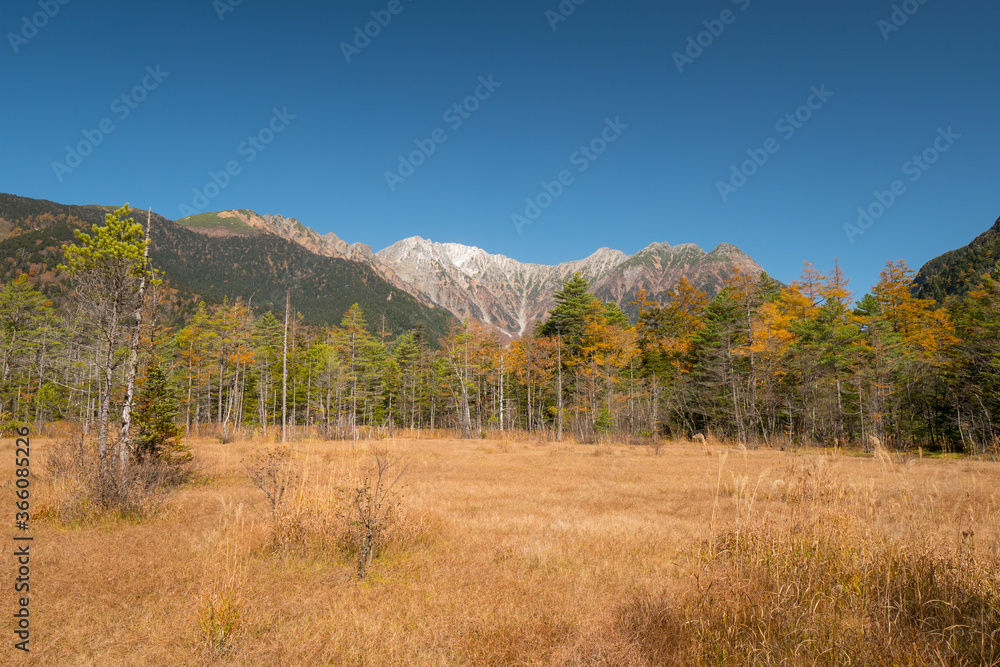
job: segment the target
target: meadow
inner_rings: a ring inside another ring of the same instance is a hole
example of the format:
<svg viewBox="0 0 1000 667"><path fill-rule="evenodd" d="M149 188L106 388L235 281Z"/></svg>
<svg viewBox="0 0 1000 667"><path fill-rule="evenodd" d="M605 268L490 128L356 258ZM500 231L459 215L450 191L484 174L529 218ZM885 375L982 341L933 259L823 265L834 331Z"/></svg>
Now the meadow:
<svg viewBox="0 0 1000 667"><path fill-rule="evenodd" d="M32 651L25 656L6 635L3 663L23 665L732 665L755 664L901 665L1000 664L1000 468L991 460L878 452L743 450L720 443L673 442L658 446L558 443L529 438L465 440L425 435L380 441L406 470L394 491L397 504L372 564L360 579L351 505L372 457L367 443L308 440L292 442L282 472L289 488L274 508L243 465L275 443L191 438L197 474L161 499L146 517L107 517L69 522L56 518L68 487L45 466L59 440L33 437ZM13 466L14 440L0 443L0 459ZM13 587L4 582L3 615L15 606ZM14 487L8 483L0 496L13 517ZM16 565L7 557L0 578L14 581Z"/></svg>

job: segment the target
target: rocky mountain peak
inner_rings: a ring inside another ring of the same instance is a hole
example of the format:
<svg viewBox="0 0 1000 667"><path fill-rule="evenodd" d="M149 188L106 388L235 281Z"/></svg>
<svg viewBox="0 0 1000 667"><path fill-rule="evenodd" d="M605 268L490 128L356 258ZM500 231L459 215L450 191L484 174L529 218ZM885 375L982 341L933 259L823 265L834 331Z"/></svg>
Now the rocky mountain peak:
<svg viewBox="0 0 1000 667"><path fill-rule="evenodd" d="M204 233L270 233L292 241L317 254L366 264L387 280L427 304L443 307L461 319L473 318L493 326L504 336L511 339L523 335L554 306L554 293L578 271L590 284L594 294L625 307L641 288L654 300L671 288L683 277L713 295L736 270L758 275L763 270L736 247L722 242L709 254L694 244L652 243L634 255L602 246L586 258L550 265L526 263L476 247L455 243L441 243L413 235L375 253L367 244L348 244L333 233L319 234L295 219L277 215L259 215L249 209L202 215L187 221L190 227Z"/></svg>

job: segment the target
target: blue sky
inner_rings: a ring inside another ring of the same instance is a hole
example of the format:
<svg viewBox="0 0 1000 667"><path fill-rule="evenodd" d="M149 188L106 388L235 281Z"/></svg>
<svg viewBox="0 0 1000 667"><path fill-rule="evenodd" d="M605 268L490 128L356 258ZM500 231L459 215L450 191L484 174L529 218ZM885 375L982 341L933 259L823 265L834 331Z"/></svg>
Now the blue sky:
<svg viewBox="0 0 1000 667"><path fill-rule="evenodd" d="M886 260L905 259L914 267L986 230L999 214L1000 5L986 0L794 2L787 0L644 1L560 0L343 0L336 3L187 0L116 3L100 0L7 0L0 11L0 70L7 94L1 113L5 129L0 191L70 203L133 204L176 218L189 211L243 208L295 217L313 228L379 249L409 235L468 244L525 261L552 263L584 257L603 245L632 253L653 242L735 243L782 281L795 280L805 259L825 268L838 258L858 292L871 286ZM844 224L857 224L859 206L876 214L885 211L850 242ZM549 205L519 231L512 215L533 214L525 198ZM398 159L420 149L431 152L412 173ZM926 151L933 164L910 162ZM733 166L753 175L733 180ZM367 28L376 37L354 39Z"/></svg>

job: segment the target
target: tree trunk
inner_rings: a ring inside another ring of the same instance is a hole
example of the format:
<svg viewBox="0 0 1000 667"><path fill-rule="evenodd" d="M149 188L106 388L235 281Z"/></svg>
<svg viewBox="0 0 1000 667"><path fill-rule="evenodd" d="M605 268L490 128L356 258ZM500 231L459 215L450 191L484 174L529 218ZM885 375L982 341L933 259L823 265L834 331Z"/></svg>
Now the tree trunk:
<svg viewBox="0 0 1000 667"><path fill-rule="evenodd" d="M287 361L288 339L288 325L290 302L290 288L286 293L286 306L284 326L283 351L282 364L283 375L282 380L282 431L281 442L284 443L287 439Z"/></svg>
<svg viewBox="0 0 1000 667"><path fill-rule="evenodd" d="M134 315L135 322L130 341L128 365L126 369L126 393L122 413L122 423L118 447L119 465L123 470L127 464L129 453L131 449L130 437L131 419L138 362L138 352L142 323L142 313L144 302L148 261L150 240L151 208L148 214L142 270L142 275L136 297L136 305Z"/></svg>

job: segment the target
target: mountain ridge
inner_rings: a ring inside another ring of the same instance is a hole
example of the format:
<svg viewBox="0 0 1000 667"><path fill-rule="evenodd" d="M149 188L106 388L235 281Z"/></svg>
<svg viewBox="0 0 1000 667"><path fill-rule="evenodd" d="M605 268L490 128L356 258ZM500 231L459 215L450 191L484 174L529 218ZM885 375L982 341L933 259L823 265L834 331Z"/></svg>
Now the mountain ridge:
<svg viewBox="0 0 1000 667"><path fill-rule="evenodd" d="M375 253L368 244L348 244L332 232L322 235L293 218L269 214L261 215L249 210L232 210L179 219L178 224L208 235L241 235L268 233L289 240L318 255L341 258L365 264L394 286L410 294L425 305L443 308L460 319L471 317L495 328L505 338L512 339L523 335L554 306L554 293L577 272L591 284L591 292L603 299L614 301L628 312L635 309L629 305L641 288L654 300L661 299L683 277L713 296L737 270L759 277L764 270L736 246L721 242L708 253L692 242L672 246L666 242L653 242L633 255L608 247L599 248L585 258L550 265L524 262L474 246L451 242L436 242L417 235L402 239ZM217 221L213 230L208 222Z"/></svg>
<svg viewBox="0 0 1000 667"><path fill-rule="evenodd" d="M377 259L392 268L401 279L432 302L448 310L460 318L471 316L495 327L511 339L522 335L554 306L554 294L568 278L578 272L589 282L593 293L626 309L641 288L652 298L662 298L683 276L710 294L717 293L726 279L738 270L759 276L764 270L734 245L722 243L708 253L691 243L674 246L659 241L632 255L610 248L600 248L586 258L551 265L520 262L501 254L491 254L477 247L451 243L436 243L418 236L402 240L374 254Z"/></svg>
<svg viewBox="0 0 1000 667"><path fill-rule="evenodd" d="M914 290L917 296L943 302L949 297L963 295L978 284L981 277L1000 262L1000 217L991 227L964 246L944 253L925 263L918 272L914 280Z"/></svg>
<svg viewBox="0 0 1000 667"><path fill-rule="evenodd" d="M313 285L326 308L348 297L331 291L367 293L365 270L417 303L407 307L409 319L425 321L440 330L444 323L434 314L413 309L417 304L435 310L440 308L461 320L470 317L495 328L505 340L524 335L554 307L554 294L577 272L591 284L590 291L603 300L613 301L634 317L633 301L640 290L645 290L648 299L662 301L682 277L713 296L736 271L758 276L764 270L738 247L724 242L707 252L694 243L653 242L634 254L602 246L584 258L551 265L524 262L462 243L441 243L413 235L376 252L363 243L349 244L334 233L320 234L295 218L269 214L261 215L248 208L198 214L172 222L157 215L155 225L172 238L154 238L154 256L169 262L176 283L193 293L251 297L259 289L266 290L268 307L274 307L283 293L272 285L290 279L290 264L320 267L324 276L357 276L346 282L322 278ZM18 234L27 230L6 219L37 222L42 211L72 215L91 223L101 220L110 207L65 205L2 194L0 198L0 234ZM320 312L321 305L311 297L301 304L314 320L334 317ZM386 305L373 299L374 292L363 299L381 312ZM230 274L218 273L212 262L225 263ZM200 251L198 237L214 250L207 253ZM342 265L315 262L319 259L348 262ZM188 256L172 247L176 244L184 245ZM390 295L379 286L376 291L385 299ZM238 250L252 254L241 260Z"/></svg>
<svg viewBox="0 0 1000 667"><path fill-rule="evenodd" d="M320 255L280 236L253 230L240 216L204 218L184 226L152 212L150 258L155 269L163 272L168 287L177 291L171 316L203 299L210 304L238 298L283 316L286 290L291 288L291 305L311 324L338 324L351 304L360 303L373 326L384 324L387 330L395 334L423 326L433 342L444 338L456 323L451 313L421 302L404 290L390 284L364 264L340 257ZM101 206L76 206L0 193L0 260L0 280L9 280L22 272L32 277L33 282L49 296L63 300L69 286L64 275L55 268L62 260L61 246L75 241L73 230L104 223L105 216L119 207ZM132 209L133 220L146 223L145 211ZM229 229L212 231L221 224Z"/></svg>

